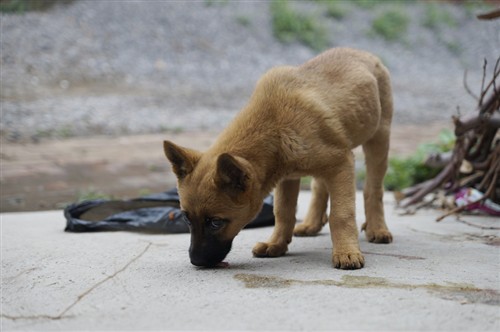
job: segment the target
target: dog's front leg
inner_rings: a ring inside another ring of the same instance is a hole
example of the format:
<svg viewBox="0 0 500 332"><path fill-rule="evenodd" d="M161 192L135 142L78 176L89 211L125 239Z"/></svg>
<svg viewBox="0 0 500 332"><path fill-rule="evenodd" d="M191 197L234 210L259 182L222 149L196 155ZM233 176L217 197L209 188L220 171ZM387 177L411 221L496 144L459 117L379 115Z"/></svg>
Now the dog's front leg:
<svg viewBox="0 0 500 332"><path fill-rule="evenodd" d="M273 233L267 242L260 242L255 245L252 252L257 257L276 257L284 255L288 249L288 245L292 239L293 231L296 220L296 215L295 217L298 194L300 187L300 179L294 179L290 180L284 180L279 183L275 190L274 204L275 224Z"/></svg>
<svg viewBox="0 0 500 332"><path fill-rule="evenodd" d="M343 163L333 168L333 174L326 179L325 183L330 194L331 209L329 219L329 223L333 245L333 255L332 260L335 268L348 269L358 269L364 267L364 258L359 248L358 235L355 218L355 183L354 160L355 159L351 151L347 152Z"/></svg>

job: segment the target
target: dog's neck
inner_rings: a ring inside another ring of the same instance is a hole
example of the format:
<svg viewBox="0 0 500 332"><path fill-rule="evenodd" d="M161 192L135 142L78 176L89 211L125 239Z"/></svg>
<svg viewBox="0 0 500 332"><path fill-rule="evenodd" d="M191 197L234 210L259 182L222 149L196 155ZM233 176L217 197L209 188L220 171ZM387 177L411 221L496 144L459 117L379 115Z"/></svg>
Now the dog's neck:
<svg viewBox="0 0 500 332"><path fill-rule="evenodd" d="M229 153L235 156L243 158L250 163L254 175L261 186L262 196L265 197L274 187L280 179L287 175L287 166L283 156L287 154L282 151L282 131L272 119L272 112L252 109L252 105L241 111L231 125L224 130L209 151L215 155L223 153ZM261 116L269 116L268 121L264 122L255 120L256 115Z"/></svg>

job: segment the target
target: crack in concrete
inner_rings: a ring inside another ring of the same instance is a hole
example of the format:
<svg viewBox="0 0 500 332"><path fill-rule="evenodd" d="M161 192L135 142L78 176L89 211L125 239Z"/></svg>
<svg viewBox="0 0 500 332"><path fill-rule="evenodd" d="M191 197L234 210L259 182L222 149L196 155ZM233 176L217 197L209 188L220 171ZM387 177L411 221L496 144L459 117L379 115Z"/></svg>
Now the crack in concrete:
<svg viewBox="0 0 500 332"><path fill-rule="evenodd" d="M132 264L144 255L154 243L149 242L142 252L141 252L130 260L130 261L121 268L105 278L98 282L88 289L79 295L75 301L69 305L64 309L57 315L47 315L43 314L39 315L24 315L16 316L3 313L2 312L1 317L6 318L12 320L18 320L25 319L29 320L40 319L59 320L65 318L72 317L65 314L80 302L80 301L94 290L103 284L112 279L120 273L124 271Z"/></svg>
<svg viewBox="0 0 500 332"><path fill-rule="evenodd" d="M364 254L375 255L383 256L394 257L401 259L408 260L425 260L425 258L423 257L416 256L402 255L398 254L380 253L365 251L363 251Z"/></svg>
<svg viewBox="0 0 500 332"><path fill-rule="evenodd" d="M500 230L500 227L488 226L479 225L474 223L472 223L460 218L460 216L457 216L456 221L459 222L460 222L469 226L477 228L484 230Z"/></svg>
<svg viewBox="0 0 500 332"><path fill-rule="evenodd" d="M31 273L32 272L38 269L37 267L32 267L34 268L31 268L24 270L20 272L16 275L11 277L4 278L4 282L9 283L11 283L18 278L25 274Z"/></svg>

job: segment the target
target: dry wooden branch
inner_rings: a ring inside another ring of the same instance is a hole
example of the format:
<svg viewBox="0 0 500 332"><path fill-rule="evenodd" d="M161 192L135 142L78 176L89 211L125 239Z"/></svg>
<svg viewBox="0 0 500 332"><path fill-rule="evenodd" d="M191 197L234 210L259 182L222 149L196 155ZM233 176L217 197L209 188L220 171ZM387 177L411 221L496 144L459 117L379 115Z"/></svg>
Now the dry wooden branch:
<svg viewBox="0 0 500 332"><path fill-rule="evenodd" d="M446 152L440 153L431 153L425 161L424 164L429 167L438 169L441 168L445 167L452 159L452 154L451 150Z"/></svg>
<svg viewBox="0 0 500 332"><path fill-rule="evenodd" d="M463 80L463 84L465 89L471 97L473 97L475 100L479 101L479 97L473 93L469 86L468 87L467 80L467 70L464 71Z"/></svg>
<svg viewBox="0 0 500 332"><path fill-rule="evenodd" d="M479 19L484 20L490 20L495 19L500 17L500 7L489 12L477 15L476 17Z"/></svg>
<svg viewBox="0 0 500 332"><path fill-rule="evenodd" d="M490 80L486 81L487 71L487 61L484 61L483 76L479 98L474 95L466 83L466 73L464 77L464 88L479 101L476 111L468 114L464 117L456 116L452 117L455 128L456 141L450 156L445 154L432 156L428 159L428 163L437 163L444 164L442 171L434 178L409 188L404 189L400 194L400 207L407 208L416 204L429 194L441 190L448 194L456 192L465 186L473 186L484 193L481 199L454 209L437 219L440 220L449 215L461 212L474 204L480 203L487 199L495 201L500 198L500 138L499 134L500 122L500 92L497 88L497 80L500 76L500 56L496 62Z"/></svg>

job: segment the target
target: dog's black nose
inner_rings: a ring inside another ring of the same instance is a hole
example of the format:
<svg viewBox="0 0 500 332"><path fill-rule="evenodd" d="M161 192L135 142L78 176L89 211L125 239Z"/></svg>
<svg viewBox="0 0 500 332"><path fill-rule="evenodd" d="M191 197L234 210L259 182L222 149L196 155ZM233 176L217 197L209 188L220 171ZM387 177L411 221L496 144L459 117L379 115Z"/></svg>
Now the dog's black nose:
<svg viewBox="0 0 500 332"><path fill-rule="evenodd" d="M196 266L209 267L214 267L221 262L222 262L229 252L231 248L231 241L220 242L218 241L213 241L211 242L205 242L198 246L192 242L189 252L190 259L192 264Z"/></svg>
<svg viewBox="0 0 500 332"><path fill-rule="evenodd" d="M203 251L199 252L195 251L190 251L190 259L192 264L196 266L205 267L214 267L218 265L225 258L228 253L230 248L224 248L224 250L212 251Z"/></svg>

